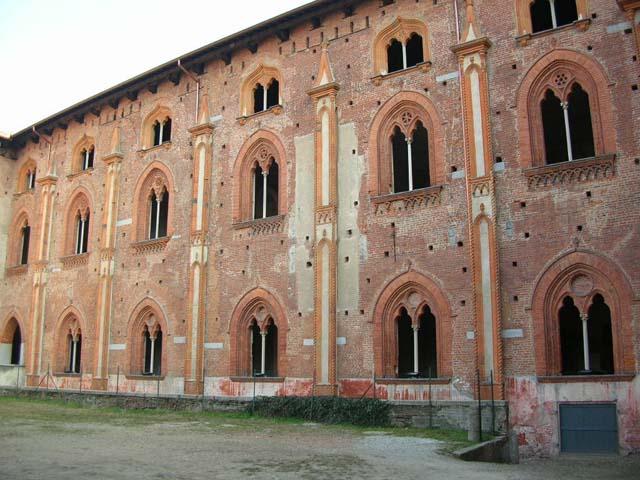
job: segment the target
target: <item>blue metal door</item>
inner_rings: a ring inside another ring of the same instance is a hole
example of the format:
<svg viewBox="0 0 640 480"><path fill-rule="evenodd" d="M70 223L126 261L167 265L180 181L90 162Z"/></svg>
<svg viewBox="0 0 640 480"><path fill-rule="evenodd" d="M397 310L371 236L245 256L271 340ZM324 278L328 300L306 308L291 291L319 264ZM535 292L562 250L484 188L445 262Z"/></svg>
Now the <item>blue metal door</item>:
<svg viewBox="0 0 640 480"><path fill-rule="evenodd" d="M615 404L560 404L561 452L572 453L617 453L618 449L617 417Z"/></svg>

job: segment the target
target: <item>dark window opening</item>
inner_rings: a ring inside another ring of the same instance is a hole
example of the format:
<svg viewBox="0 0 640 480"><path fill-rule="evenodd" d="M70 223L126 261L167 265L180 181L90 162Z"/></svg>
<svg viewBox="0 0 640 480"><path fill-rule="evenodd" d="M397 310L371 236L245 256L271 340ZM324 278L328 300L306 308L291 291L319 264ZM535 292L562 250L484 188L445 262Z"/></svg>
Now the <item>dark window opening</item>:
<svg viewBox="0 0 640 480"><path fill-rule="evenodd" d="M614 374L613 345L611 318L611 313L602 295L596 294L591 305L588 312L588 334L590 365L590 370L595 374Z"/></svg>
<svg viewBox="0 0 640 480"><path fill-rule="evenodd" d="M266 216L269 217L278 215L278 206L279 184L279 166L274 160L269 169L267 177L267 195Z"/></svg>
<svg viewBox="0 0 640 480"><path fill-rule="evenodd" d="M161 144L161 125L159 121L155 121L153 125L153 146L157 146Z"/></svg>
<svg viewBox="0 0 640 480"><path fill-rule="evenodd" d="M565 297L563 301L563 305L559 312L561 354L562 362L562 375L575 375L584 371L584 358L583 329L579 311L575 305L572 297Z"/></svg>
<svg viewBox="0 0 640 480"><path fill-rule="evenodd" d="M259 82L254 89L254 114L265 110L265 93L264 88Z"/></svg>
<svg viewBox="0 0 640 480"><path fill-rule="evenodd" d="M391 138L393 167L393 192L395 193L409 191L408 159L408 145L404 134L399 127L395 127L394 132Z"/></svg>
<svg viewBox="0 0 640 480"><path fill-rule="evenodd" d="M421 63L424 61L423 40L421 36L414 32L409 39L406 46L407 68L409 68Z"/></svg>
<svg viewBox="0 0 640 480"><path fill-rule="evenodd" d="M436 320L429 307L426 305L420 318L420 327L418 333L419 359L419 377L437 378L437 353L436 330Z"/></svg>
<svg viewBox="0 0 640 480"><path fill-rule="evenodd" d="M158 238L166 237L167 235L168 220L169 198L169 193L165 190L159 205L159 217L158 234Z"/></svg>
<svg viewBox="0 0 640 480"><path fill-rule="evenodd" d="M35 167L32 171L30 168L27 172L26 180L26 184L25 186L26 190L33 190L35 187L36 171Z"/></svg>
<svg viewBox="0 0 640 480"><path fill-rule="evenodd" d="M400 378L413 376L414 370L414 348L413 331L411 319L406 309L402 308L400 315L397 320L398 359L397 373Z"/></svg>
<svg viewBox="0 0 640 480"><path fill-rule="evenodd" d="M564 114L560 99L551 90L547 90L546 94L541 103L542 118L546 158L546 164L553 164L567 161L569 160L567 147Z"/></svg>
<svg viewBox="0 0 640 480"><path fill-rule="evenodd" d="M76 241L75 254L82 254L88 252L88 241L89 227L90 215L88 212L84 220L79 212L76 218Z"/></svg>
<svg viewBox="0 0 640 480"><path fill-rule="evenodd" d="M27 223L22 229L21 236L22 244L20 260L20 265L26 265L28 262L29 251L30 235L30 227Z"/></svg>
<svg viewBox="0 0 640 480"><path fill-rule="evenodd" d="M572 153L572 158L577 159L593 157L595 152L591 116L590 112L589 97L579 84L575 82L568 97L569 106L568 111L571 139Z"/></svg>
<svg viewBox="0 0 640 480"><path fill-rule="evenodd" d="M390 73L404 69L403 51L403 47L402 43L395 39L393 39L387 48L388 73Z"/></svg>
<svg viewBox="0 0 640 480"><path fill-rule="evenodd" d="M267 100L266 109L279 105L280 101L279 94L279 81L273 78L267 90Z"/></svg>
<svg viewBox="0 0 640 480"><path fill-rule="evenodd" d="M10 365L20 365L21 361L22 339L19 325L16 324L15 327L12 339L11 355L10 360Z"/></svg>
<svg viewBox="0 0 640 480"><path fill-rule="evenodd" d="M74 341L73 337L70 333L68 336L67 334L68 356L68 361L66 371L66 373L80 373L81 362L81 358L82 336L78 335L77 339L78 340Z"/></svg>
<svg viewBox="0 0 640 480"><path fill-rule="evenodd" d="M535 0L530 6L530 13L532 25L532 33L534 33L554 28L552 17L551 6L549 0Z"/></svg>
<svg viewBox="0 0 640 480"><path fill-rule="evenodd" d="M578 16L576 0L554 0L555 7L556 21L556 26L561 26L569 24L577 20Z"/></svg>
<svg viewBox="0 0 640 480"><path fill-rule="evenodd" d="M278 330L276 325L272 323L267 326L264 336L254 319L250 327L251 343L251 376L260 376L273 377L277 376L278 338ZM264 360L263 357L263 341L264 343Z"/></svg>
<svg viewBox="0 0 640 480"><path fill-rule="evenodd" d="M162 345L162 333L159 329L156 333L155 338L152 338L148 330L145 330L144 335L144 364L143 375L154 375L159 376L161 373Z"/></svg>
<svg viewBox="0 0 640 480"><path fill-rule="evenodd" d="M411 144L412 158L412 173L413 189L425 188L430 186L429 157L428 142L428 133L420 121L418 122L414 131Z"/></svg>
<svg viewBox="0 0 640 480"><path fill-rule="evenodd" d="M171 140L172 122L171 118L166 118L163 124L162 132L161 143L169 142Z"/></svg>
<svg viewBox="0 0 640 480"><path fill-rule="evenodd" d="M82 238L81 253L86 253L88 250L89 225L90 221L90 213L87 213L86 217L83 224L83 233Z"/></svg>
<svg viewBox="0 0 640 480"><path fill-rule="evenodd" d="M157 238L157 227L156 229L158 217L157 213L158 205L156 195L153 190L150 197L150 221L149 238L153 239Z"/></svg>
<svg viewBox="0 0 640 480"><path fill-rule="evenodd" d="M263 205L264 203L264 184L263 173L262 168L257 164L254 171L254 219L259 219L264 217Z"/></svg>

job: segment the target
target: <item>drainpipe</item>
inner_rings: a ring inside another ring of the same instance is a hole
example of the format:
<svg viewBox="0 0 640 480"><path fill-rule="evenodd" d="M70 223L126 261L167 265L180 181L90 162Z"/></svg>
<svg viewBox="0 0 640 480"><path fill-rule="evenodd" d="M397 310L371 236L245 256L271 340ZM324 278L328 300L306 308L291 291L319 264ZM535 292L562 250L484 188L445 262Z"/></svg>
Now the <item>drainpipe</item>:
<svg viewBox="0 0 640 480"><path fill-rule="evenodd" d="M199 124L198 123L199 107L199 101L200 81L194 74L182 66L180 58L177 62L178 69L179 68L189 77L196 83L196 94L195 117L195 125Z"/></svg>

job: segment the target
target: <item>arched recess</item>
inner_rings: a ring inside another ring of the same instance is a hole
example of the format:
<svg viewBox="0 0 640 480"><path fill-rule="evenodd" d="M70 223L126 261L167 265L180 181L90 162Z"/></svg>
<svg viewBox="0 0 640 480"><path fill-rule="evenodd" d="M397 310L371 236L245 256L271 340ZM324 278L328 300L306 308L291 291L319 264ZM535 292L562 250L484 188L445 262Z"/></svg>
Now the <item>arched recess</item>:
<svg viewBox="0 0 640 480"><path fill-rule="evenodd" d="M134 205L132 217L133 233L133 242L145 241L150 239L150 226L151 222L150 213L150 203L156 194L160 196L165 192L169 194L168 201L168 208L166 216L166 235L161 235L169 238L173 235L174 229L173 219L174 219L176 191L172 173L169 167L160 161L154 161L146 167L138 179L134 194Z"/></svg>
<svg viewBox="0 0 640 480"><path fill-rule="evenodd" d="M32 257L34 248L36 244L34 236L35 229L30 218L32 218L27 209L22 207L15 215L10 227L7 260L8 266L24 265L30 262ZM25 228L28 228L28 235L27 246L24 245L25 237Z"/></svg>
<svg viewBox="0 0 640 480"><path fill-rule="evenodd" d="M559 99L565 99L576 82L588 94L595 152L596 156L616 153L616 131L614 127L609 81L602 67L591 57L575 51L566 49L556 49L543 56L529 69L520 85L517 95L517 105L519 128L519 139L521 167L526 168L545 165L545 146L541 107L541 102L546 92L551 89Z"/></svg>
<svg viewBox="0 0 640 480"><path fill-rule="evenodd" d="M29 157L25 162L20 169L18 177L18 182L16 190L17 193L23 193L35 190L35 183L37 170L37 166L35 160Z"/></svg>
<svg viewBox="0 0 640 480"><path fill-rule="evenodd" d="M422 50L423 62L430 62L430 56L428 30L426 26L422 21L415 19L407 19L399 17L390 24L382 29L377 35L373 45L373 58L375 75L384 75L388 73L387 56L387 48L394 39L405 45L413 34L418 34L422 39Z"/></svg>
<svg viewBox="0 0 640 480"><path fill-rule="evenodd" d="M235 223L251 220L253 207L253 178L256 167L259 166L264 171L269 168L275 162L278 166L278 215L285 215L288 209L287 200L287 174L288 168L285 149L281 141L277 135L269 131L263 129L254 133L243 145L235 161L233 172L233 219Z"/></svg>
<svg viewBox="0 0 640 480"><path fill-rule="evenodd" d="M555 259L543 269L536 282L532 298L531 311L533 326L536 358L535 362L537 375L560 375L562 367L560 346L559 313L565 298L570 297L581 314L586 314L596 295L601 294L611 311L611 327L613 343L613 354L614 374L635 372L635 363L633 353L633 338L638 338L638 332L633 332L633 319L632 304L634 300L633 291L625 275L613 261L596 252L581 250L576 250L565 254Z"/></svg>
<svg viewBox="0 0 640 480"><path fill-rule="evenodd" d="M282 76L277 68L261 64L250 74L246 77L242 84L240 99L240 108L241 116L246 117L254 114L254 89L259 83L265 90L274 80L278 82L278 105L283 105L283 96L282 94L284 85ZM267 107L261 110L267 110Z"/></svg>
<svg viewBox="0 0 640 480"><path fill-rule="evenodd" d="M82 239L87 245L87 252L91 250L91 240L96 221L96 217L91 194L85 187L78 187L72 193L66 207L63 226L64 237L62 256L74 255L82 252L77 250L79 234L78 225L79 222L87 222L89 227L84 229L83 237L87 234L87 238Z"/></svg>
<svg viewBox="0 0 640 480"><path fill-rule="evenodd" d="M87 359L92 358L89 351L90 343L87 338L83 316L79 310L73 306L68 306L59 317L54 336L54 342L51 353L51 357L53 361L52 370L57 373L80 373L80 371L90 371L90 367L87 363ZM75 354L74 355L74 342L75 344Z"/></svg>
<svg viewBox="0 0 640 480"><path fill-rule="evenodd" d="M95 166L96 157L95 148L95 138L85 135L83 135L81 139L77 142L72 151L72 156L70 164L71 174L80 172L89 168L84 168L83 167L85 160L84 152L93 152L89 169Z"/></svg>
<svg viewBox="0 0 640 480"><path fill-rule="evenodd" d="M143 150L154 147L154 136L157 132L154 132L154 125L157 121L161 124L166 124L168 118L169 122L170 122L169 139L166 139L166 133L164 140L160 139L160 144L165 143L171 140L171 135L177 130L171 110L167 107L162 105L158 105L146 116L142 124L141 135L141 144Z"/></svg>
<svg viewBox="0 0 640 480"><path fill-rule="evenodd" d="M369 151L369 177L368 182L370 195L374 196L387 194L393 192L392 167L392 156L391 137L396 127L407 136L413 131L419 121L428 132L428 152L430 185L439 185L445 182L444 131L440 117L434 104L425 96L416 92L404 91L398 93L386 102L379 110L374 118L370 128Z"/></svg>
<svg viewBox="0 0 640 480"><path fill-rule="evenodd" d="M280 301L272 294L263 288L257 288L245 294L236 306L231 317L230 328L230 376L251 376L251 343L250 328L253 321L262 330L272 324L276 324L278 333L277 342L277 377L286 377L287 369L287 347L288 319Z"/></svg>
<svg viewBox="0 0 640 480"><path fill-rule="evenodd" d="M374 341L375 375L380 378L389 378L396 377L397 373L398 342L396 331L396 320L403 308L414 321L419 317L419 313L427 307L436 320L436 339L438 376L442 378L452 377L452 370L451 347L452 349L451 310L449 302L442 290L435 281L416 271L410 271L400 275L388 283L377 299L374 311Z"/></svg>
<svg viewBox="0 0 640 480"><path fill-rule="evenodd" d="M148 331L155 338L159 338L158 333L162 333L162 341L160 349L160 368L156 375L165 375L168 370L167 364L168 336L168 327L165 313L158 303L151 298L147 297L137 304L131 315L128 326L127 343L127 352L129 369L129 373L133 375L140 375L145 373L146 348L147 348L145 335Z"/></svg>
<svg viewBox="0 0 640 480"><path fill-rule="evenodd" d="M22 317L18 311L14 309L5 318L0 331L0 365L24 365L24 360L26 356L25 348L27 343L26 340L26 331Z"/></svg>

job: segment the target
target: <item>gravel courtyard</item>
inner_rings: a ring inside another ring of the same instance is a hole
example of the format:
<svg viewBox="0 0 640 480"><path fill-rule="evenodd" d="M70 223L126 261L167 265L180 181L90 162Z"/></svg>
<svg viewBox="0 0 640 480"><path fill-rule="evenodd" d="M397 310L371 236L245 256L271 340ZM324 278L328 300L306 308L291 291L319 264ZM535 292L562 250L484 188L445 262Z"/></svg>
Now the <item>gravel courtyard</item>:
<svg viewBox="0 0 640 480"><path fill-rule="evenodd" d="M640 468L640 457L579 457L532 461L517 465L466 463L441 453L453 444L419 436L413 431L386 429L379 430L310 424L301 422L252 418L240 415L150 411L146 412L83 408L58 402L33 401L0 398L0 478L5 479L208 479L226 478L233 479L353 479L516 479L637 479Z"/></svg>

